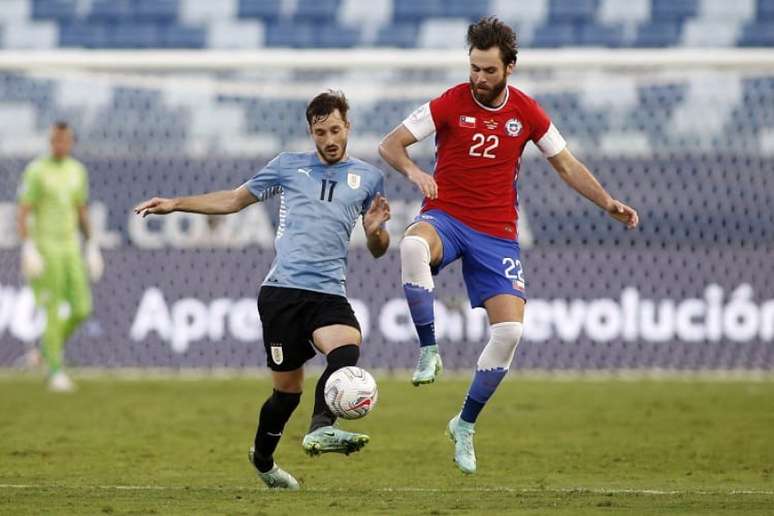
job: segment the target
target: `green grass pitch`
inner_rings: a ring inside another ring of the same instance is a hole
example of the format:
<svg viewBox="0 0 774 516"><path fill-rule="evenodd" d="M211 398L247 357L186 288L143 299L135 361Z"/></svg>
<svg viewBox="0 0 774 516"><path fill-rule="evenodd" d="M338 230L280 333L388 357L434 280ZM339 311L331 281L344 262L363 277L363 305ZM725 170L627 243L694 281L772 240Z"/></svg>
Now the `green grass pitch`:
<svg viewBox="0 0 774 516"><path fill-rule="evenodd" d="M79 380L80 391L71 396L47 393L38 377L7 375L0 379L0 514L435 514L774 514L774 381L547 380L512 377L505 381L480 418L476 438L479 472L466 478L452 464L450 443L443 433L447 421L459 407L467 385L467 377L444 377L434 385L414 389L405 378L378 377L381 397L375 411L362 421L346 422L341 426L371 434L371 443L359 454L306 457L299 446L310 417L314 378L307 379L305 399L292 418L275 458L302 482L302 492L270 492L259 484L245 457L253 436L258 409L270 390L267 378L139 380L96 378Z"/></svg>

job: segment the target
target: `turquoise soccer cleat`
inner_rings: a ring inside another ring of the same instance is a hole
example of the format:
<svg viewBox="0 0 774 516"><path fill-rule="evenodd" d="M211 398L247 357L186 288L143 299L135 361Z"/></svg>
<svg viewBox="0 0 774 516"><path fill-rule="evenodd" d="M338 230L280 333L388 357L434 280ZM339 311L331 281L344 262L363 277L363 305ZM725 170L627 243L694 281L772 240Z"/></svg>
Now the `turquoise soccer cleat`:
<svg viewBox="0 0 774 516"><path fill-rule="evenodd" d="M443 368L442 361L436 344L432 346L425 346L420 348L420 354L416 368L412 376L411 382L415 386L432 383L441 372Z"/></svg>
<svg viewBox="0 0 774 516"><path fill-rule="evenodd" d="M458 413L449 421L446 433L455 445L454 460L460 470L466 474L473 474L476 470L476 460L473 442L473 437L475 433L474 425L460 419L460 415Z"/></svg>
<svg viewBox="0 0 774 516"><path fill-rule="evenodd" d="M276 489L299 490L300 486L299 482L289 473L278 467L275 463L272 469L267 472L260 472L255 465L254 458L255 449L251 446L248 457L250 462L256 469L258 478L262 480L267 487L271 489Z"/></svg>
<svg viewBox="0 0 774 516"><path fill-rule="evenodd" d="M343 453L346 455L360 450L369 442L370 438L368 435L344 431L333 426L324 426L306 435L302 441L302 445L306 453L312 456L318 455L324 453Z"/></svg>

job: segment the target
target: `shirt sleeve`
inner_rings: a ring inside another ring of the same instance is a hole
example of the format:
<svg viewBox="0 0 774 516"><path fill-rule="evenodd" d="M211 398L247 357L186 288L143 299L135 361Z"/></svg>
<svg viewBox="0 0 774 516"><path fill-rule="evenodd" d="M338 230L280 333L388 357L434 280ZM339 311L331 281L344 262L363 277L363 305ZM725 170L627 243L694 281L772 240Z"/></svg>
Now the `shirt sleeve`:
<svg viewBox="0 0 774 516"><path fill-rule="evenodd" d="M403 125L410 131L417 141L421 141L436 131L436 127L431 113L430 102L427 102L416 109L403 121Z"/></svg>
<svg viewBox="0 0 774 516"><path fill-rule="evenodd" d="M26 167L23 174L21 182L18 191L18 202L24 204L33 205L37 203L40 197L39 176L36 172L36 168L31 164Z"/></svg>
<svg viewBox="0 0 774 516"><path fill-rule="evenodd" d="M264 201L280 192L282 188L282 178L281 159L282 155L280 154L273 159L244 184L253 196L259 201Z"/></svg>
<svg viewBox="0 0 774 516"><path fill-rule="evenodd" d="M533 130L531 135L531 139L538 147L546 158L554 157L561 152L566 146L565 140L551 121L549 117L539 104L535 101L533 105L532 122Z"/></svg>
<svg viewBox="0 0 774 516"><path fill-rule="evenodd" d="M383 174L379 171L379 178L374 186L370 191L362 206L361 214L363 215L367 212L376 196L383 193L384 189L384 178Z"/></svg>

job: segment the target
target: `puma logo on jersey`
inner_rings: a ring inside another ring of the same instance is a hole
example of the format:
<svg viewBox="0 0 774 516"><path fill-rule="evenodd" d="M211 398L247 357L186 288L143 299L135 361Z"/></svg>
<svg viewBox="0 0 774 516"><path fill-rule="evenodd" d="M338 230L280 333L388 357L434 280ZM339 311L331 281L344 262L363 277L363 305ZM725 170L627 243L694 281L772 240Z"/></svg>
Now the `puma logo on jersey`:
<svg viewBox="0 0 774 516"><path fill-rule="evenodd" d="M310 177L310 172L311 174L312 169L304 168L298 168L298 172L307 176L308 177Z"/></svg>

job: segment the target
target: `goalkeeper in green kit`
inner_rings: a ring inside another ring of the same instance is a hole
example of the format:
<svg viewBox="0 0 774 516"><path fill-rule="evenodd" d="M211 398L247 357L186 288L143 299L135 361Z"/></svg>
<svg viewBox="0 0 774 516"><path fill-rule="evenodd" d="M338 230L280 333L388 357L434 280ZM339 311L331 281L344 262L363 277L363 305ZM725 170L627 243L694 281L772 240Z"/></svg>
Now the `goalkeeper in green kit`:
<svg viewBox="0 0 774 516"><path fill-rule="evenodd" d="M98 245L92 237L87 208L88 192L88 175L84 166L70 156L74 138L73 132L66 122L57 122L52 126L50 134L50 155L41 157L30 163L25 170L19 191L18 230L22 245L21 259L22 273L29 281L34 292L37 306L46 312L46 325L42 340L43 356L49 369L48 383L51 390L63 392L72 391L75 387L62 368L64 344L76 329L91 314L92 302L87 273L95 282L101 277L104 265ZM78 231L79 226L85 240L85 262L81 253Z"/></svg>

